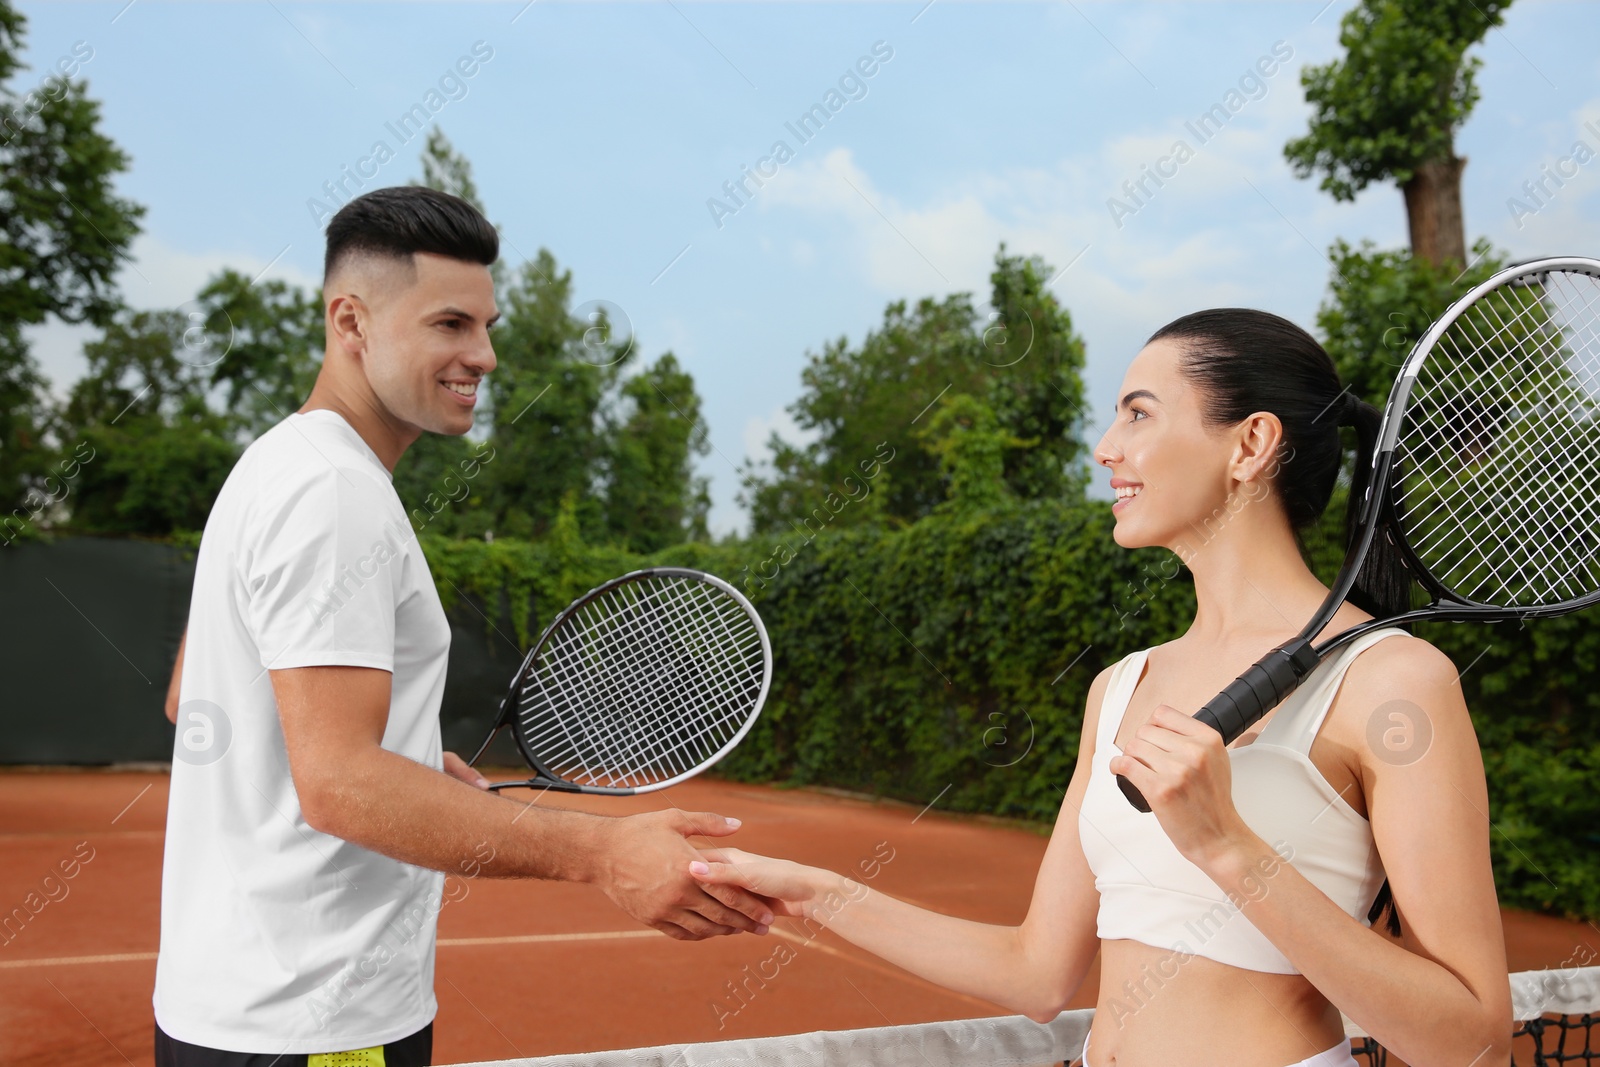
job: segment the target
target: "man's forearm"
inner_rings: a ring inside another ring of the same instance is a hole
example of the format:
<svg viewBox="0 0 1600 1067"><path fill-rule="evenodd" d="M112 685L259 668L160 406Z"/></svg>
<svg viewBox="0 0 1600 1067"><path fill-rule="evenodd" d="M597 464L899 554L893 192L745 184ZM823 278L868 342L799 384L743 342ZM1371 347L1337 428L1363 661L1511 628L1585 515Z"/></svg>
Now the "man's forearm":
<svg viewBox="0 0 1600 1067"><path fill-rule="evenodd" d="M186 642L186 628L180 639L180 644L176 655L165 702L165 714L170 722L176 723L180 694L182 669Z"/></svg>
<svg viewBox="0 0 1600 1067"><path fill-rule="evenodd" d="M301 809L314 828L415 866L455 872L482 842L493 848L494 860L481 868L486 877L533 877L580 882L593 881L608 850L608 838L615 820L586 813L514 801L471 786L400 755L375 746L343 763L336 774L325 774L321 785L301 788Z"/></svg>

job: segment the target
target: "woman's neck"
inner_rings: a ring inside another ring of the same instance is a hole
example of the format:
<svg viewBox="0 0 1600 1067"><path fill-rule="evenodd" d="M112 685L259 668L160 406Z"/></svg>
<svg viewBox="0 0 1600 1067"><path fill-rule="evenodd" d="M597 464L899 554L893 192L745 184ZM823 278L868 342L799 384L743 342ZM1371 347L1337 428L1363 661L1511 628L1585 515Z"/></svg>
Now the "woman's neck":
<svg viewBox="0 0 1600 1067"><path fill-rule="evenodd" d="M1194 621L1184 635L1203 644L1226 645L1238 642L1250 644L1288 639L1304 627L1328 592L1306 565L1280 508L1259 503L1242 507L1219 524L1209 524L1203 534L1183 539L1171 546L1193 573L1197 604Z"/></svg>

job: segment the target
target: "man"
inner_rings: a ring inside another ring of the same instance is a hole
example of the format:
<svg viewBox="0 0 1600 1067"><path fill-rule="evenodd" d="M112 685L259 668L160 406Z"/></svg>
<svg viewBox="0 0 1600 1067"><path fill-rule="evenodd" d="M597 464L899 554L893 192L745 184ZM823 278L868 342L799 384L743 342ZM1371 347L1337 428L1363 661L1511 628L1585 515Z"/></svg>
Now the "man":
<svg viewBox="0 0 1600 1067"><path fill-rule="evenodd" d="M218 495L199 547L189 623L175 670L169 713L178 723L164 864L161 939L154 996L157 1064L178 1067L318 1067L334 1052L342 1063L425 1065L431 1058L435 923L445 871L595 883L629 916L681 940L744 931L764 933L773 916L766 902L743 891L706 893L689 875L690 835L727 836L738 821L675 811L609 819L501 798L455 754L441 752L438 719L450 634L428 567L391 483L393 467L423 431L459 435L470 430L480 382L497 365L487 331L498 317L489 267L498 256L498 235L476 210L458 198L420 187L379 189L349 202L328 222L324 285L326 352L308 402L249 446Z"/></svg>

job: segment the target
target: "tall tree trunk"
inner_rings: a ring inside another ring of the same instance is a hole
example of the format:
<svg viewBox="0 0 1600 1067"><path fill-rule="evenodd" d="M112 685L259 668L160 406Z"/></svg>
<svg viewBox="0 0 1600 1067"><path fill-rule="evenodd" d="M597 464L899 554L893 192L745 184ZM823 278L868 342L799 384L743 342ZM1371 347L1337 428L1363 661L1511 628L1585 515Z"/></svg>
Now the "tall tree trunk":
<svg viewBox="0 0 1600 1067"><path fill-rule="evenodd" d="M1449 261L1464 266L1466 255L1461 199L1461 176L1466 160L1452 154L1421 163L1408 181L1402 186L1407 210L1411 249L1414 257L1425 260L1437 266Z"/></svg>

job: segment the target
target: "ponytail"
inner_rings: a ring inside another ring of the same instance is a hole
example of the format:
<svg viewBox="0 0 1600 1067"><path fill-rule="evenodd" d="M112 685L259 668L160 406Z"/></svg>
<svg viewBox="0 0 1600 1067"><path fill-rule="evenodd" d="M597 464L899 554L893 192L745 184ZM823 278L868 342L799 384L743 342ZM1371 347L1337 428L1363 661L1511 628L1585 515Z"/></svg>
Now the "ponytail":
<svg viewBox="0 0 1600 1067"><path fill-rule="evenodd" d="M1412 578L1399 550L1387 534L1386 527L1380 526L1374 536L1348 599L1364 611L1379 618L1401 614L1410 609ZM1362 505L1370 484L1372 465L1382 421L1382 411L1350 394L1346 394L1341 423L1353 426L1357 441L1357 450L1345 520L1345 543L1347 552L1356 540Z"/></svg>

